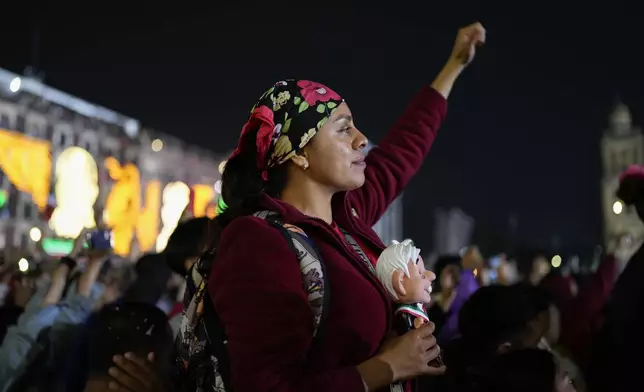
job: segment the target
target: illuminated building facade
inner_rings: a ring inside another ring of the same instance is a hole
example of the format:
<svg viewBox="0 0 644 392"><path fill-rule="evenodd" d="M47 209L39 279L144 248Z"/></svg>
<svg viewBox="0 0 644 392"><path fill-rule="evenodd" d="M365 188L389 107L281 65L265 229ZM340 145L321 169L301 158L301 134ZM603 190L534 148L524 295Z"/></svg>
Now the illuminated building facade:
<svg viewBox="0 0 644 392"><path fill-rule="evenodd" d="M601 140L602 177L602 205L604 221L604 240L610 251L615 245L620 236L628 234L639 240L644 239L644 226L641 222L632 208L626 208L615 196L619 180L619 175L631 164L644 164L644 136L640 128L633 126L630 110L626 105L620 103L615 108L610 116L609 125Z"/></svg>
<svg viewBox="0 0 644 392"><path fill-rule="evenodd" d="M165 135L142 129L137 121L50 88L35 80L23 78L0 68L0 248L33 248L34 227L38 228L43 238L72 238L84 227L92 227L96 220L105 220L119 237L119 253L127 254L164 248L166 234L172 230L185 209L197 216L204 216L209 210L214 198L214 184L219 180L218 161L208 152Z"/></svg>

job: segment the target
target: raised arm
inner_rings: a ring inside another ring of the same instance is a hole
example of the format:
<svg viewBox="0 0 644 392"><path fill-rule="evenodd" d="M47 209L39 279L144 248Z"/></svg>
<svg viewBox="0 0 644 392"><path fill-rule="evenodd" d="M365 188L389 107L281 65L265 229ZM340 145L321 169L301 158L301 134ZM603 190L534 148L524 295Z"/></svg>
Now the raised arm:
<svg viewBox="0 0 644 392"><path fill-rule="evenodd" d="M411 102L404 113L379 145L367 157L366 181L363 187L350 193L350 204L367 224L374 225L389 206L401 193L409 181L421 166L445 117L447 105L446 101L457 78L474 57L476 47L485 41L485 31L479 22L459 30L452 54L442 70L431 85L422 89Z"/></svg>

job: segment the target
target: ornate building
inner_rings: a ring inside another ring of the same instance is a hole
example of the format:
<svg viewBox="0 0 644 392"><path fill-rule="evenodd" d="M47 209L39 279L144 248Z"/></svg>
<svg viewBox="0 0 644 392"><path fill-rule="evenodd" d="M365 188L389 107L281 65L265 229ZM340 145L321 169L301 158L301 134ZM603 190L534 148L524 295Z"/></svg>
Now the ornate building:
<svg viewBox="0 0 644 392"><path fill-rule="evenodd" d="M627 208L614 196L618 186L618 178L621 172L630 164L644 164L644 137L640 128L633 125L630 110L625 104L619 103L614 109L610 116L608 129L604 132L601 142L602 176L602 204L604 223L604 243L610 250L614 247L618 238L627 233L637 239L644 238L644 226L631 208Z"/></svg>
<svg viewBox="0 0 644 392"><path fill-rule="evenodd" d="M74 237L82 227L92 227L101 216L119 236L123 254L161 249L184 209L203 216L215 192L215 183L220 179L219 162L210 152L196 146L188 145L175 138L150 130L142 129L137 121L47 86L37 80L22 77L0 68L0 248L34 248L34 238L45 240Z"/></svg>

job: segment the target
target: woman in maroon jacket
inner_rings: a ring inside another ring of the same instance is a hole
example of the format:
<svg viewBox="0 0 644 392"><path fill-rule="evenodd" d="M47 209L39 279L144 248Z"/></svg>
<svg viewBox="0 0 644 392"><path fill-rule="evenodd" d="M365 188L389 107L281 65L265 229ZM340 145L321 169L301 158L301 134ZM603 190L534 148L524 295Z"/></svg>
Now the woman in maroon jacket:
<svg viewBox="0 0 644 392"><path fill-rule="evenodd" d="M439 351L432 334L433 326L417 330L382 345L391 328L392 311L389 297L366 263L345 241L339 228L351 233L373 265L384 246L371 228L419 168L429 150L446 113L446 100L457 77L474 56L476 46L484 42L484 28L477 23L460 30L451 57L431 86L424 87L413 100L402 117L378 147L365 157L366 138L356 127L349 108L336 92L322 85L306 81L286 81L278 83L260 98L242 132L238 147L226 166L223 176L223 198L228 207L216 220L219 231L215 239L218 251L210 276L209 289L212 300L227 333L232 387L237 392L284 391L316 391L359 392L387 387L391 382L440 373L444 370L427 366ZM281 233L265 221L250 215L262 209L278 212L283 222L300 227L313 242L323 259L331 297L321 343L314 354L310 353L314 324L295 254Z"/></svg>

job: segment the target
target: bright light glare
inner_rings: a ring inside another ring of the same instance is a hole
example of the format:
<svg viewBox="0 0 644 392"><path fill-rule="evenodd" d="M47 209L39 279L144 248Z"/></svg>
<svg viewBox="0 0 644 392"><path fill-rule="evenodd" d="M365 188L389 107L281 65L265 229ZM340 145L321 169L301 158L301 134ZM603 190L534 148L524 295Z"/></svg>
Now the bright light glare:
<svg viewBox="0 0 644 392"><path fill-rule="evenodd" d="M561 266L562 260L561 256L557 255L556 255L552 257L551 262L552 267L557 268Z"/></svg>
<svg viewBox="0 0 644 392"><path fill-rule="evenodd" d="M36 227L32 227L29 233L29 235L31 240L35 242L39 242L42 237L42 233L40 229Z"/></svg>
<svg viewBox="0 0 644 392"><path fill-rule="evenodd" d="M19 270L22 272L27 272L29 268L29 263L25 258L21 258L18 263Z"/></svg>
<svg viewBox="0 0 644 392"><path fill-rule="evenodd" d="M173 182L165 186L162 196L163 204L160 213L163 226L157 238L156 245L157 252L161 252L166 246L170 235L176 227L185 209L188 205L190 201L190 189L184 182Z"/></svg>
<svg viewBox="0 0 644 392"><path fill-rule="evenodd" d="M222 182L221 180L217 180L214 185L214 189L217 194L220 194L222 190Z"/></svg>
<svg viewBox="0 0 644 392"><path fill-rule="evenodd" d="M56 160L55 177L56 181L55 188L56 207L49 221L49 225L59 237L76 238L84 228L93 228L96 224L94 218L95 214L94 205L99 194L98 179L98 170L96 162L90 153L79 147L69 147L62 152Z"/></svg>
<svg viewBox="0 0 644 392"><path fill-rule="evenodd" d="M163 146L163 142L159 139L154 139L156 140L152 141L151 147L154 152L158 152L162 150Z"/></svg>
<svg viewBox="0 0 644 392"><path fill-rule="evenodd" d="M224 174L223 173L225 169L225 166L227 162L226 160L225 160L221 162L218 167L218 170L220 174Z"/></svg>
<svg viewBox="0 0 644 392"><path fill-rule="evenodd" d="M613 209L614 214L618 215L622 213L623 209L623 206L621 202L620 201L616 201L613 205L612 209Z"/></svg>
<svg viewBox="0 0 644 392"><path fill-rule="evenodd" d="M9 88L11 92L15 93L19 91L21 87L21 78L19 77L15 77L10 83Z"/></svg>

